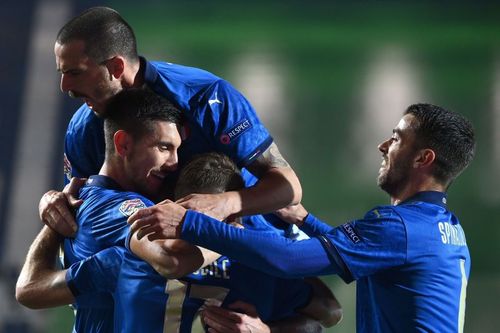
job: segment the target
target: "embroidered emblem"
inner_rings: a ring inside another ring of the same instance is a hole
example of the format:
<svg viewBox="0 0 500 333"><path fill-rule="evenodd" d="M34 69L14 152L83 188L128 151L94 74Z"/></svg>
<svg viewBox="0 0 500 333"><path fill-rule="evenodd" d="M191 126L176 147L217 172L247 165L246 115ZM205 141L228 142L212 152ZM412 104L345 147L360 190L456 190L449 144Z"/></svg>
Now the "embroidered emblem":
<svg viewBox="0 0 500 333"><path fill-rule="evenodd" d="M119 210L124 216L128 217L135 213L138 209L146 208L146 206L142 200L138 198L135 199L127 200L122 203L119 208Z"/></svg>

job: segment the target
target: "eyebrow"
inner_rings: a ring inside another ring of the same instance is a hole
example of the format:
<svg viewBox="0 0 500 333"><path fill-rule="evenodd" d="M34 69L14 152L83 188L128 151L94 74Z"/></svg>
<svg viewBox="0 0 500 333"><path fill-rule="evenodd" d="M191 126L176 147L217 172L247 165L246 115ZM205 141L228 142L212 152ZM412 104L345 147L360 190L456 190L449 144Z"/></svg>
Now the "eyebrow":
<svg viewBox="0 0 500 333"><path fill-rule="evenodd" d="M402 131L400 129L396 128L392 130L392 133L395 134L401 135Z"/></svg>
<svg viewBox="0 0 500 333"><path fill-rule="evenodd" d="M67 69L63 71L59 66L57 69L56 67L56 71L59 73L64 74L68 72L69 71L71 71L71 69Z"/></svg>
<svg viewBox="0 0 500 333"><path fill-rule="evenodd" d="M173 143L172 142L164 141L159 141L157 144L159 145L171 147L173 146Z"/></svg>

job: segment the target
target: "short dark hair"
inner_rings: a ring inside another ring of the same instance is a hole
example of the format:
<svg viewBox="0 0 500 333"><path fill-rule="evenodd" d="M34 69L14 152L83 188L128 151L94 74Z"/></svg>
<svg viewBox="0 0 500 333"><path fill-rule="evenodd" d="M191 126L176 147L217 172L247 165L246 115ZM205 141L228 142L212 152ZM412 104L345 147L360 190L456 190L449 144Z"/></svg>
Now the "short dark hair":
<svg viewBox="0 0 500 333"><path fill-rule="evenodd" d="M165 98L157 94L148 88L135 88L125 89L112 97L106 109L104 124L105 131L106 153L111 154L114 150L113 135L119 130L124 130L128 133L135 139L140 139L146 134L151 132L153 124L157 121L163 121L175 124L179 126L181 123L181 111L172 103Z"/></svg>
<svg viewBox="0 0 500 333"><path fill-rule="evenodd" d="M218 153L211 152L199 155L195 157L181 170L175 189L175 198L178 199L192 193L203 193L207 194L238 190L244 187L244 182L240 171L234 162L228 156Z"/></svg>
<svg viewBox="0 0 500 333"><path fill-rule="evenodd" d="M435 105L422 103L412 105L408 107L404 114L411 114L416 118L417 123L415 128L417 149L430 148L436 153L436 159L433 171L434 177L443 184L447 186L467 167L474 157L475 151L475 138L473 126L464 116Z"/></svg>
<svg viewBox="0 0 500 333"><path fill-rule="evenodd" d="M135 63L139 61L135 34L129 24L122 18L118 12L110 8L104 7L92 7L66 23L59 31L56 40L60 44L66 44L73 41L80 40L84 42L85 46L85 54L98 63L100 63L115 56L119 55L124 57L131 62Z"/></svg>

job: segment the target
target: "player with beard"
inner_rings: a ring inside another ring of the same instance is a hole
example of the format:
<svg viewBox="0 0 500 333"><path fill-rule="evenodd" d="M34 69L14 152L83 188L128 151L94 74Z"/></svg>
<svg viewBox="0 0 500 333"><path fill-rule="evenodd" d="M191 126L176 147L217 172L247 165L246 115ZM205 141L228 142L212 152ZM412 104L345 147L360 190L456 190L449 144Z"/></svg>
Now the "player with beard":
<svg viewBox="0 0 500 333"><path fill-rule="evenodd" d="M279 236L265 238L257 232L238 229L172 203L168 214L153 207L138 211L129 220L133 230L139 229L138 237L148 235L149 239L168 238L180 238L224 254L250 266L281 277L296 277L316 275L337 274L346 282L357 281L357 332L463 332L466 288L470 270L470 257L463 230L456 216L448 209L446 191L455 179L473 159L475 148L474 131L469 121L458 114L430 104L416 104L408 107L398 125L394 128L392 136L378 146L383 158L378 177L378 185L390 195L391 205L377 206L360 219L354 220L334 228L316 219L301 206L281 210L282 217L297 225L312 238L295 242ZM229 319L235 317L207 309L206 316L211 326L221 332L237 324Z"/></svg>
<svg viewBox="0 0 500 333"><path fill-rule="evenodd" d="M201 211L221 219L229 217L268 213L291 204L300 202L302 190L296 174L281 154L271 135L259 119L250 102L226 80L201 69L166 62L150 61L138 55L136 37L130 25L114 9L103 7L91 7L62 26L56 38L54 49L57 69L61 76L60 90L72 97L80 98L84 103L74 114L68 126L64 143L65 180L69 181L71 177L88 177L98 172L103 163L105 146L103 131L103 118L110 99L124 89L137 88L145 86L172 102L183 114L183 141L179 151L179 167L183 166L196 154L215 151L231 157L243 171L247 187L238 191L231 191L215 194L194 194L181 200L183 206ZM75 235L77 229L65 195L57 191L48 191L39 203L40 215L45 224L67 237ZM175 181L175 174L168 179Z"/></svg>

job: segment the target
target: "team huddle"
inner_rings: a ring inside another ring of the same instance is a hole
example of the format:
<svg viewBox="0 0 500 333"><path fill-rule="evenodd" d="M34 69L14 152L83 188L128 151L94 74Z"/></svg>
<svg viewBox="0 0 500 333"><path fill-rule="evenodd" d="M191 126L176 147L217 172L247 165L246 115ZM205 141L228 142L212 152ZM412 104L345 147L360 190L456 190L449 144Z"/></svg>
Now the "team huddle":
<svg viewBox="0 0 500 333"><path fill-rule="evenodd" d="M470 258L463 230L456 216L447 209L447 188L474 158L475 142L472 124L461 115L432 104L415 104L406 108L391 137L377 146L382 156L377 185L391 196L391 204L374 207L362 218L334 227L322 222L301 205L302 189L298 178L244 96L228 82L204 70L163 62L150 61L138 55L133 30L114 9L94 6L68 22L57 35L54 49L61 90L85 102L71 118L65 137L64 171L67 184L63 192L49 191L42 198L38 209L45 225L31 245L16 287L17 301L33 309L72 304L76 312L73 332L191 332L199 320L207 332L319 332L340 322L343 310L334 295L317 276L335 274L348 283L356 280L356 324L358 332L463 332L466 290L470 269ZM62 270L53 265L62 247Z"/></svg>

